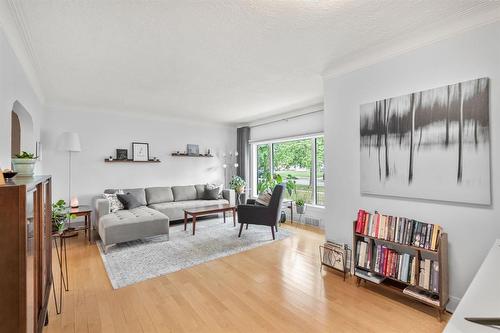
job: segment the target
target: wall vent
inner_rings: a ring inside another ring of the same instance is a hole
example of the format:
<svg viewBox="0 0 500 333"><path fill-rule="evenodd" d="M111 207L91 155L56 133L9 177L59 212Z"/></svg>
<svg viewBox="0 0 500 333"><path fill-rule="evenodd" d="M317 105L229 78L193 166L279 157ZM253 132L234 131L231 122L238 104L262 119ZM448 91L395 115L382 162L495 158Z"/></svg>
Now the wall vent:
<svg viewBox="0 0 500 333"><path fill-rule="evenodd" d="M305 224L319 227L320 223L320 219L309 217L305 217L304 222Z"/></svg>

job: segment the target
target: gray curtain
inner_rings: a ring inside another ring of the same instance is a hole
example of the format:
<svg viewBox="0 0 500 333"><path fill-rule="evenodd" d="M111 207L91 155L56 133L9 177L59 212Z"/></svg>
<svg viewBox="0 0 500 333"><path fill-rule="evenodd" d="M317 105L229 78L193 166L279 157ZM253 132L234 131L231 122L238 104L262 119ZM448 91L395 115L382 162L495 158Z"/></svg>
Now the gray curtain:
<svg viewBox="0 0 500 333"><path fill-rule="evenodd" d="M241 127L237 129L237 150L239 154L237 160L238 165L237 171L237 175L241 177L246 180L247 184L249 184L250 176L249 171L250 173L250 150L249 146L250 132L250 127Z"/></svg>

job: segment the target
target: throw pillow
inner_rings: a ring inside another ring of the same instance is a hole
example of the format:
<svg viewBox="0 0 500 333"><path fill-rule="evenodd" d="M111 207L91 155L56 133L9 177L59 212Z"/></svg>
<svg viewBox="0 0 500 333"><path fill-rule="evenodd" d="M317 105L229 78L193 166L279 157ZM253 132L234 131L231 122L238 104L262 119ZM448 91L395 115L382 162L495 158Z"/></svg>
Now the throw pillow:
<svg viewBox="0 0 500 333"><path fill-rule="evenodd" d="M117 197L119 201L123 204L124 208L124 209L128 210L136 208L142 206L140 202L137 200L135 196L130 193L126 193L128 194L117 194Z"/></svg>
<svg viewBox="0 0 500 333"><path fill-rule="evenodd" d="M268 206L270 202L272 194L272 190L268 189L260 193L257 199L256 198L256 203L264 206Z"/></svg>
<svg viewBox="0 0 500 333"><path fill-rule="evenodd" d="M210 200L216 200L221 198L222 197L221 192L222 194L222 185L208 184L206 185L205 186L205 190L204 195L205 199Z"/></svg>
<svg viewBox="0 0 500 333"><path fill-rule="evenodd" d="M117 193L110 194L106 193L104 193L103 196L106 200L107 199L110 205L110 212L116 212L116 211L124 209L124 208L123 204L119 201L117 197Z"/></svg>

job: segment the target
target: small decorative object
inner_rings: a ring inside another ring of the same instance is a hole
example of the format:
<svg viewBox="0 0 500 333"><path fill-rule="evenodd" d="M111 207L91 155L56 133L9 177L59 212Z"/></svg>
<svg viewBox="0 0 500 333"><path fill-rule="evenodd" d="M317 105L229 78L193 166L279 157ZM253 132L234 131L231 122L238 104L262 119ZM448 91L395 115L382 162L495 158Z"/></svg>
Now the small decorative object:
<svg viewBox="0 0 500 333"><path fill-rule="evenodd" d="M113 161L113 157L111 156L109 156L108 160L111 161Z"/></svg>
<svg viewBox="0 0 500 333"><path fill-rule="evenodd" d="M304 214L305 212L305 203L304 199L300 198L296 200L296 205L297 213L300 214Z"/></svg>
<svg viewBox="0 0 500 333"><path fill-rule="evenodd" d="M133 160L136 161L148 161L149 159L149 145L150 144L146 143L133 142L132 145L132 150Z"/></svg>
<svg viewBox="0 0 500 333"><path fill-rule="evenodd" d="M4 169L2 173L4 178L8 180L12 178L16 175L17 175L17 172L13 172L12 170L8 169Z"/></svg>
<svg viewBox="0 0 500 333"><path fill-rule="evenodd" d="M195 144L187 144L187 154L190 155L199 155L199 146Z"/></svg>
<svg viewBox="0 0 500 333"><path fill-rule="evenodd" d="M52 219L53 231L61 232L64 230L66 221L70 222L68 221L73 218L77 217L73 214L68 213L66 206L66 202L62 199L57 201L57 202L52 204Z"/></svg>
<svg viewBox="0 0 500 333"><path fill-rule="evenodd" d="M16 158L12 158L12 162L14 171L18 173L21 176L33 176L34 174L34 170L35 164L37 161L37 157L32 153L28 153L24 151L20 154L16 154Z"/></svg>
<svg viewBox="0 0 500 333"><path fill-rule="evenodd" d="M211 154L211 150L209 147L207 150L207 155L210 156Z"/></svg>
<svg viewBox="0 0 500 333"><path fill-rule="evenodd" d="M343 277L345 282L346 272L348 271L347 262L347 252L349 251L348 247L344 244L338 244L329 241L319 246L321 265L322 270L323 265L340 271L343 273Z"/></svg>
<svg viewBox="0 0 500 333"><path fill-rule="evenodd" d="M127 160L128 158L128 149L116 149L116 159L119 160Z"/></svg>
<svg viewBox="0 0 500 333"><path fill-rule="evenodd" d="M153 157L153 161L157 161L157 157Z"/></svg>
<svg viewBox="0 0 500 333"><path fill-rule="evenodd" d="M73 196L70 203L70 207L73 208L78 208L79 206L79 202L77 197L75 196Z"/></svg>

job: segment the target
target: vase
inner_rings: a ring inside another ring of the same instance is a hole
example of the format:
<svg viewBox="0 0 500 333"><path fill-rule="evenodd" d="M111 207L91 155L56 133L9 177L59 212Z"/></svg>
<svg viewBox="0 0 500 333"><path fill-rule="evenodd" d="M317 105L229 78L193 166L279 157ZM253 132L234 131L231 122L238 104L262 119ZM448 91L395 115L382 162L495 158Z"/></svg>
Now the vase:
<svg viewBox="0 0 500 333"><path fill-rule="evenodd" d="M18 173L19 176L33 176L34 174L34 169L37 159L29 159L17 158L13 158L12 160L13 170Z"/></svg>
<svg viewBox="0 0 500 333"><path fill-rule="evenodd" d="M300 214L304 214L305 212L305 205L300 205L302 206L296 206L297 213Z"/></svg>

